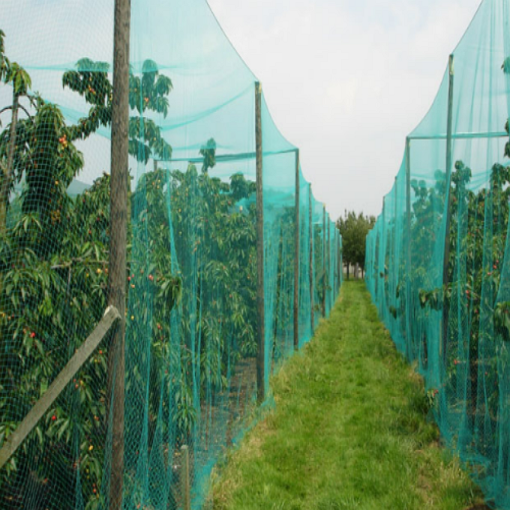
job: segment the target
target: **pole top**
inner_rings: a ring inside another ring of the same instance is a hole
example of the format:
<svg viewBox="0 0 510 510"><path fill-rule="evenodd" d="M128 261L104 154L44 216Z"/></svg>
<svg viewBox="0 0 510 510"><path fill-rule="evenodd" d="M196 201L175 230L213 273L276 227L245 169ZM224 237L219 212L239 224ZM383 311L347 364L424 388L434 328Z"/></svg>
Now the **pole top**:
<svg viewBox="0 0 510 510"><path fill-rule="evenodd" d="M452 53L449 57L449 72L450 76L453 76L454 74L454 56Z"/></svg>
<svg viewBox="0 0 510 510"><path fill-rule="evenodd" d="M255 84L256 92L259 94L263 93L262 92L262 84L258 81L256 81Z"/></svg>

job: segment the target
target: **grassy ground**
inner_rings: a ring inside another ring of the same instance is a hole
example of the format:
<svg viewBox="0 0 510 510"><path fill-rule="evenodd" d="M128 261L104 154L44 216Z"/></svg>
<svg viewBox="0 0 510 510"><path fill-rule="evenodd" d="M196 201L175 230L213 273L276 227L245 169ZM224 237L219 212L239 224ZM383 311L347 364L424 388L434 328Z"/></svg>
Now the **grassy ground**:
<svg viewBox="0 0 510 510"><path fill-rule="evenodd" d="M213 488L212 496L215 510L263 510L420 509L463 510L481 502L478 493L457 461L439 446L437 429L426 416L428 408L422 382L396 351L388 333L378 319L376 311L362 282L347 282L329 320L322 323L313 341L305 348L304 353L289 360L272 383L277 407L247 435L238 450L231 454Z"/></svg>

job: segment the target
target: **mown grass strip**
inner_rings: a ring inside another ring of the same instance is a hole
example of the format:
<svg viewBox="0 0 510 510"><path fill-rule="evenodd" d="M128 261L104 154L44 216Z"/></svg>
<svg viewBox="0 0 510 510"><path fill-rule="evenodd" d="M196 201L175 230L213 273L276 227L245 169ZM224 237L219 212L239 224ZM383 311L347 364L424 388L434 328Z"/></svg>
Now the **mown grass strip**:
<svg viewBox="0 0 510 510"><path fill-rule="evenodd" d="M396 351L389 335L377 317L377 313L362 282L346 282L329 320L323 322L312 342L299 354L290 359L271 383L277 407L247 435L238 449L231 454L214 485L211 495L216 510L260 510L420 509L462 510L481 503L481 497L458 461L439 445L437 428L427 417L428 406L422 381Z"/></svg>

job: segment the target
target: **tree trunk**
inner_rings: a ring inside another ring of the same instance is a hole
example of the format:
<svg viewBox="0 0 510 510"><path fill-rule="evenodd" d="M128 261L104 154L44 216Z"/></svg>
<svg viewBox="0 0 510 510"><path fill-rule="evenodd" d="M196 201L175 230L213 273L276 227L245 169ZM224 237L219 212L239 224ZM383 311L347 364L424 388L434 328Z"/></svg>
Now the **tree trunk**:
<svg viewBox="0 0 510 510"><path fill-rule="evenodd" d="M347 266L347 278L345 279L349 280L350 278L350 263L347 263L346 268Z"/></svg>
<svg viewBox="0 0 510 510"><path fill-rule="evenodd" d="M2 185L0 191L0 233L5 233L7 226L7 213L9 198L11 184L13 176L14 155L16 144L16 134L18 118L19 102L19 96L13 91L13 98L12 119L10 129L8 150L7 153L7 166L4 171Z"/></svg>
<svg viewBox="0 0 510 510"><path fill-rule="evenodd" d="M121 510L123 506L124 442L125 342L125 317L127 268L126 259L128 204L128 134L129 112L129 59L130 19L131 15L130 0L115 0L114 34L114 60L111 147L111 189L110 206L111 222L110 229L111 233L109 263L108 298L109 303L118 309L121 319L112 340L109 363L109 381L113 381L113 400L110 403L110 412L113 412L112 449L109 509L114 510Z"/></svg>

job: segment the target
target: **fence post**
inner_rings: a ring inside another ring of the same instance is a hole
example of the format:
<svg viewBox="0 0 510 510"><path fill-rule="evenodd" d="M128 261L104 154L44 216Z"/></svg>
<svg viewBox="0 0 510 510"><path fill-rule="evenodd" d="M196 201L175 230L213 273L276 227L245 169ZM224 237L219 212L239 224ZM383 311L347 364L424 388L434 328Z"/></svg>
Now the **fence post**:
<svg viewBox="0 0 510 510"><path fill-rule="evenodd" d="M337 287L336 292L338 295L339 289L340 291L341 279L341 269L342 269L340 265L340 237L338 229L335 225L336 239L337 239L336 248L336 254L337 262L336 260L337 272Z"/></svg>
<svg viewBox="0 0 510 510"><path fill-rule="evenodd" d="M446 349L448 325L448 317L449 311L446 305L446 287L448 283L448 271L450 252L450 236L452 199L451 192L452 162L452 142L453 120L454 67L454 56L450 54L448 67L449 75L448 106L447 117L446 161L446 190L445 188L446 210L445 241L444 252L443 277L443 309L441 335L441 340L439 344L439 351L440 359L446 357Z"/></svg>
<svg viewBox="0 0 510 510"><path fill-rule="evenodd" d="M257 229L257 323L258 326L257 331L258 351L257 356L257 397L259 402L263 402L265 398L265 313L264 262L264 215L263 192L263 157L262 134L262 119L261 115L262 101L262 88L260 82L255 82L255 124L256 146L256 207Z"/></svg>
<svg viewBox="0 0 510 510"><path fill-rule="evenodd" d="M327 274L326 261L326 211L325 204L323 204L323 256L322 260L323 272L323 287L322 310L322 314L324 318L326 314L325 312L326 300L326 278Z"/></svg>
<svg viewBox="0 0 510 510"><path fill-rule="evenodd" d="M295 237L295 250L294 273L294 348L297 352L299 348L299 283L300 257L300 156L299 149L297 149L295 155Z"/></svg>
<svg viewBox="0 0 510 510"><path fill-rule="evenodd" d="M313 243L313 222L312 199L312 186L310 182L309 187L309 262L310 268L309 272L310 292L311 323L311 331L312 336L315 328L314 319L314 270Z"/></svg>
<svg viewBox="0 0 510 510"><path fill-rule="evenodd" d="M406 356L409 360L411 322L410 297L411 289L410 273L411 269L411 183L411 142L408 136L406 140L406 204L406 281L405 279L406 289L406 339L405 348Z"/></svg>
<svg viewBox="0 0 510 510"><path fill-rule="evenodd" d="M3 467L37 425L40 420L67 386L72 379L90 357L103 340L114 324L121 318L118 311L115 307L109 306L105 312L104 316L93 331L76 351L75 353L62 370L57 376L43 395L32 408L15 430L4 443L0 451L0 469Z"/></svg>
<svg viewBox="0 0 510 510"><path fill-rule="evenodd" d="M326 250L327 248L326 257L327 281L328 283L327 288L330 287L331 281L330 282L331 272L331 227L329 213L327 216L327 223L326 221L327 229L327 239ZM328 293L329 295L329 290Z"/></svg>
<svg viewBox="0 0 510 510"><path fill-rule="evenodd" d="M191 510L191 496L190 473L190 468L189 449L187 445L183 445L181 448L181 484L182 492L183 510Z"/></svg>
<svg viewBox="0 0 510 510"><path fill-rule="evenodd" d="M399 270L397 261L396 257L397 231L398 202L398 178L399 177L395 176L394 189L395 189L394 200L394 224L393 228L392 249L392 259L394 266L392 271L394 284L395 286L398 281L398 276ZM395 305L395 309L397 309L397 305L395 293L393 290L392 300L393 298Z"/></svg>
<svg viewBox="0 0 510 510"><path fill-rule="evenodd" d="M112 451L109 508L113 510L120 510L123 506L124 444L125 352L125 315L127 266L126 261L128 202L128 139L129 117L129 52L131 11L130 0L116 0L114 18L114 58L111 138L111 173L110 190L111 232L109 262L108 297L109 304L117 309L120 315L120 323L113 337L110 355L108 381L113 384L113 400L109 389L109 411L113 413L112 420Z"/></svg>

